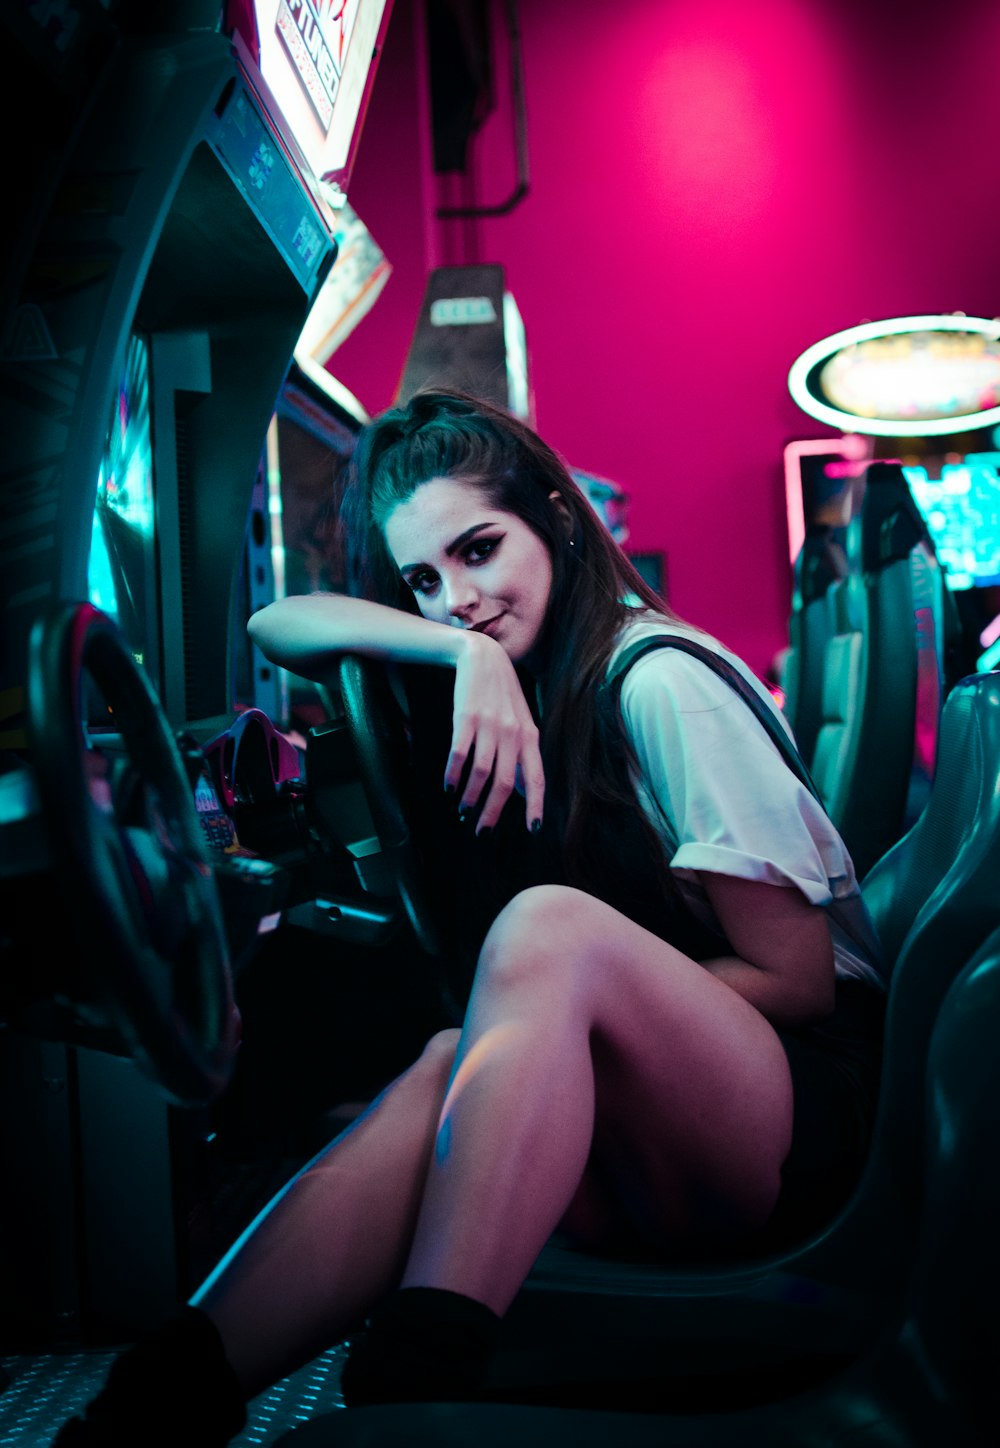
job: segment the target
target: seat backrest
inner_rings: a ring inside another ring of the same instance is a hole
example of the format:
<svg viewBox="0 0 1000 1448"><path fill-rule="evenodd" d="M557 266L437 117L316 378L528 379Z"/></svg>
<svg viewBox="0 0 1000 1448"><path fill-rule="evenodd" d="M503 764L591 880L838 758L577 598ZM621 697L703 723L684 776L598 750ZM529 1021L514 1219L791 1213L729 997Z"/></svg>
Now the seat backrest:
<svg viewBox="0 0 1000 1448"><path fill-rule="evenodd" d="M924 1076L931 1034L943 1000L954 979L1000 922L1000 670L968 677L954 686L942 711L937 773L925 810L911 830L888 851L862 882L862 892L885 949L890 978L881 1104L870 1159L886 1163L900 1189L918 1190L922 1148Z"/></svg>
<svg viewBox="0 0 1000 1448"><path fill-rule="evenodd" d="M829 636L826 643L820 693L821 726L817 733L811 765L815 780L827 807L832 813L833 797L836 785L855 764L857 739L854 723L855 702L860 688L863 657L863 634L860 628L840 628Z"/></svg>
<svg viewBox="0 0 1000 1448"><path fill-rule="evenodd" d="M783 711L792 729L801 756L808 765L811 761L822 716L822 695L825 653L828 640L836 630L836 619L830 591L847 573L847 557L834 529L825 525L808 529L794 566L792 606L789 621L789 645L782 668Z"/></svg>
<svg viewBox="0 0 1000 1448"><path fill-rule="evenodd" d="M927 1162L922 1229L918 1247L909 1333L934 1375L935 1386L983 1430L982 1442L995 1442L1000 1421L1000 1380L995 1369L998 1346L997 1302L1000 1291L1000 1256L996 1244L996 1227L1000 1212L1000 1154L997 1150L997 1116L1000 1093L1000 930L993 932L950 989L935 1024L928 1069L926 1149Z"/></svg>
<svg viewBox="0 0 1000 1448"><path fill-rule="evenodd" d="M927 528L898 464L878 463L869 467L861 513L848 527L848 547L851 560L847 578L836 586L837 631L826 645L822 696L823 712L811 763L813 776L830 814L845 839L861 877L913 823L926 803L934 771L943 688L944 635L944 581Z"/></svg>
<svg viewBox="0 0 1000 1448"><path fill-rule="evenodd" d="M895 1326L911 1276L924 1192L934 1190L923 1135L939 1104L926 1099L931 1042L949 990L1000 925L1000 682L999 671L971 676L956 683L942 710L938 768L926 808L911 831L891 849L862 882L862 892L885 944L890 974L882 1087L873 1137L863 1176L849 1200L821 1231L761 1259L694 1265L599 1258L550 1242L511 1313L515 1331L533 1331L532 1344L555 1341L573 1353L574 1365L596 1353L595 1375L624 1360L617 1345L627 1343L627 1366L612 1369L628 1377L652 1341L660 1364L733 1362L766 1361L768 1352L790 1353L796 1363L846 1350L853 1354L890 1320ZM555 1300L549 1316L539 1303Z"/></svg>
<svg viewBox="0 0 1000 1448"><path fill-rule="evenodd" d="M1000 859L1000 670L969 676L952 687L942 711L934 786L919 820L883 856L862 879L862 892L882 941L891 970L900 956L904 943L918 921L926 919L939 902L938 891L950 880L949 892L955 893L954 875L961 869L962 875L980 851L988 858L994 849ZM963 941L973 949L980 943L963 932ZM1000 909L1000 888L995 892Z"/></svg>

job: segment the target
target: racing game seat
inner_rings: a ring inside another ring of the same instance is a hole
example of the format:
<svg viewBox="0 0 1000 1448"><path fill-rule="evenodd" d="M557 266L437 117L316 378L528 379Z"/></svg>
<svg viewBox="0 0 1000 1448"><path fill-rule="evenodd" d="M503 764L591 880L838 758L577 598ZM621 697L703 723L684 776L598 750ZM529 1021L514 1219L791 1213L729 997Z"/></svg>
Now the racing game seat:
<svg viewBox="0 0 1000 1448"><path fill-rule="evenodd" d="M1000 1164L996 1151L995 1103L1000 1093L1000 1058L994 1048L1000 1026L1000 930L993 931L947 992L933 1033L925 1083L927 1114L922 1156L926 1182L912 1269L892 1324L860 1354L816 1384L729 1410L723 1401L704 1411L630 1411L519 1403L457 1404L423 1403L362 1408L325 1415L279 1440L292 1448L505 1448L516 1441L523 1448L602 1448L611 1443L626 1448L737 1448L764 1443L770 1448L802 1448L803 1443L838 1448L989 1448L1000 1420L1000 1387L995 1370L1000 1342L995 1306L1000 1288L1000 1256L991 1248L1000 1207Z"/></svg>
<svg viewBox="0 0 1000 1448"><path fill-rule="evenodd" d="M833 614L835 631L827 641L822 669L821 714L811 758L811 772L831 816L849 847L859 879L914 822L926 799L934 772L941 706L946 690L946 655L952 622L944 579L926 524L914 501L899 463L879 462L869 467L861 510L847 528L848 572L826 592L825 607Z"/></svg>
<svg viewBox="0 0 1000 1448"><path fill-rule="evenodd" d="M943 709L937 772L927 804L913 828L889 850L863 882L863 891L883 939L891 972L881 1099L868 1164L852 1195L832 1220L803 1241L740 1260L692 1265L595 1257L549 1242L506 1318L488 1405L362 1409L293 1433L295 1444L490 1443L501 1430L532 1443L562 1435L574 1443L668 1441L681 1444L834 1442L850 1432L867 1445L975 1443L985 1386L965 1364L961 1345L976 1341L975 1329L964 1326L956 1347L952 1308L982 1309L996 1287L994 1229L998 1195L990 1118L996 1098L995 1036L1000 962L1000 671L969 677L954 687ZM962 1080L963 1034L967 1030L970 1080ZM814 1403L819 1416L802 1418L797 1403ZM996 1327L983 1341L996 1347ZM957 1281L950 1262L967 1274Z"/></svg>
<svg viewBox="0 0 1000 1448"><path fill-rule="evenodd" d="M782 669L783 711L793 731L800 754L807 765L811 762L822 717L823 674L828 641L838 631L835 607L836 586L847 576L847 553L838 539L840 531L825 524L808 528L795 561L792 606L789 618L789 646Z"/></svg>

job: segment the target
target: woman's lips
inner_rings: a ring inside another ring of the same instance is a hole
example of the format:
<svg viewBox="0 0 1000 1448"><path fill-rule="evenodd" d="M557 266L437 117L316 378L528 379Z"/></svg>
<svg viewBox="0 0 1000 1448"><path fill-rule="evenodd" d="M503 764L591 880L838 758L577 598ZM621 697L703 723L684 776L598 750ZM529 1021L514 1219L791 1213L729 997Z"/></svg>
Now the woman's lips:
<svg viewBox="0 0 1000 1448"><path fill-rule="evenodd" d="M472 625L473 631L485 633L489 633L495 625L500 622L502 615L496 615L491 618Z"/></svg>

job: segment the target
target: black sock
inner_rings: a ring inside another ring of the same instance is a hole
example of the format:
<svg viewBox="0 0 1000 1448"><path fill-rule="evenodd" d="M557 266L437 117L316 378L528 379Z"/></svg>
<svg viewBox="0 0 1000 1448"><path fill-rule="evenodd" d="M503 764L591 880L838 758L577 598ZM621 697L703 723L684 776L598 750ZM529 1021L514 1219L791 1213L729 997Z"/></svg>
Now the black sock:
<svg viewBox="0 0 1000 1448"><path fill-rule="evenodd" d="M401 1289L385 1300L366 1322L366 1331L350 1341L347 1359L341 1377L341 1390L347 1407L379 1403L429 1401L473 1401L481 1395L502 1319L480 1301L445 1289L414 1287Z"/></svg>
<svg viewBox="0 0 1000 1448"><path fill-rule="evenodd" d="M54 1441L53 1448L115 1448L142 1443L148 1448L184 1443L187 1448L221 1448L243 1429L247 1417L245 1399L214 1323L202 1310L186 1306L177 1317L151 1332L114 1360L102 1390L87 1406L82 1416L66 1423Z"/></svg>

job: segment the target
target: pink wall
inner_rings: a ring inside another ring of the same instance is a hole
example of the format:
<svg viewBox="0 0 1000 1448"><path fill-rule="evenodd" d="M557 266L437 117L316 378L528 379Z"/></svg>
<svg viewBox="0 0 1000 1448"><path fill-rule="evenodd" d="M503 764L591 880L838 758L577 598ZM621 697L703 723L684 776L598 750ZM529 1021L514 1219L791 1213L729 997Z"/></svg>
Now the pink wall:
<svg viewBox="0 0 1000 1448"><path fill-rule="evenodd" d="M510 216L473 223L433 220L434 206L454 199L455 179L430 176L417 0L397 0L350 191L351 200L394 265L393 276L373 311L335 356L330 367L372 412L391 403L418 313L429 265L499 261L527 326L538 429L573 465L616 479L632 494L630 547L666 550L673 605L720 635L763 672L785 642L790 591L782 463L785 442L829 432L796 409L785 388L788 366L812 341L867 319L941 310L991 316L1000 309L995 78L1000 57L1000 10L988 0L754 0L519 0L531 158L529 196ZM514 179L502 26L498 18L498 109L475 142L473 173L463 186L485 204L507 196Z"/></svg>

